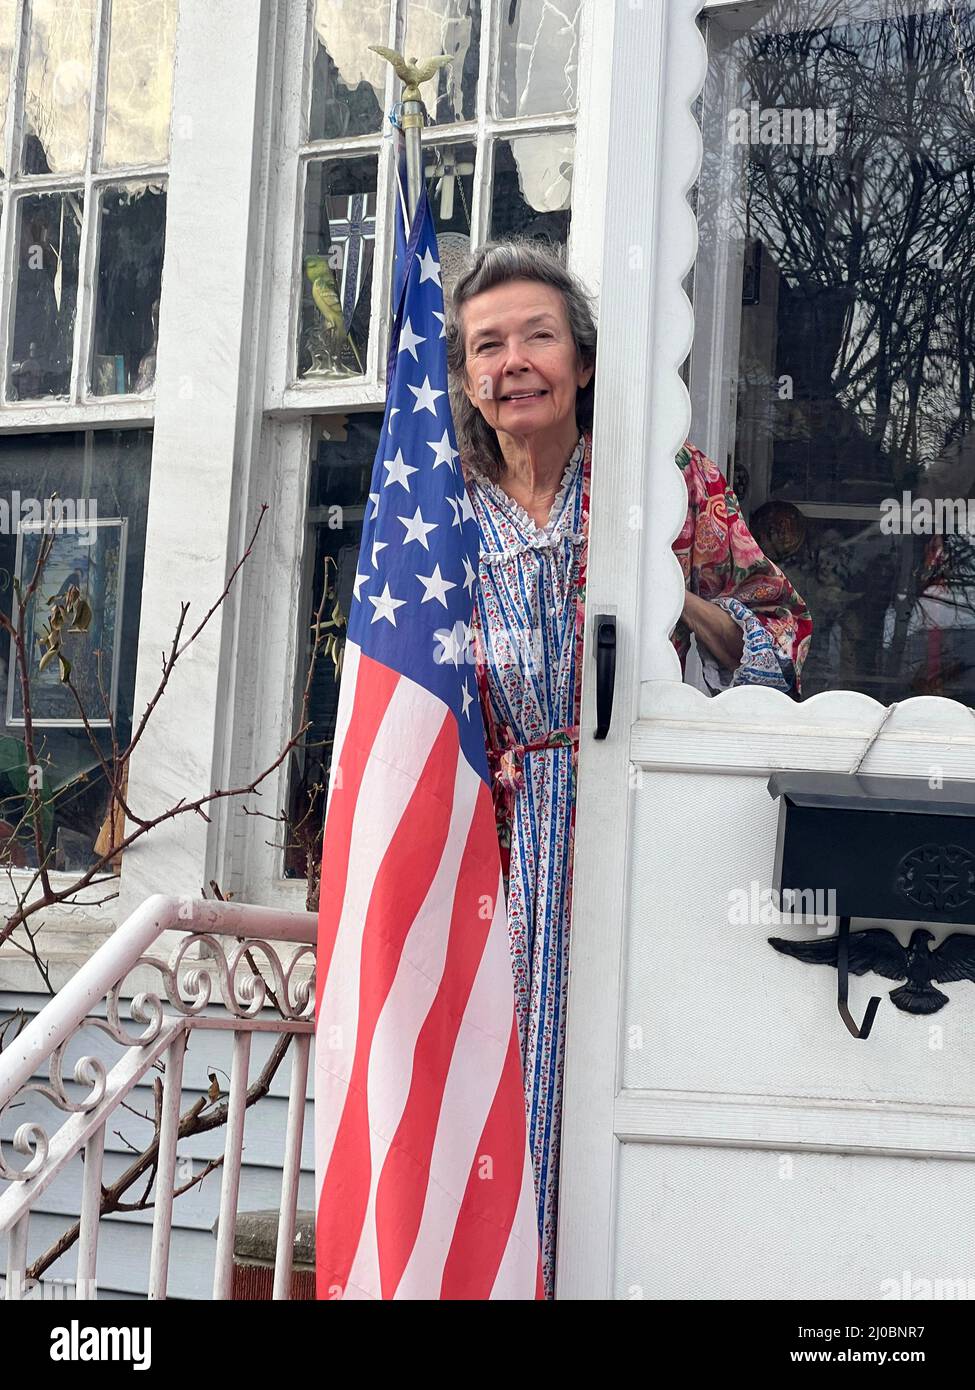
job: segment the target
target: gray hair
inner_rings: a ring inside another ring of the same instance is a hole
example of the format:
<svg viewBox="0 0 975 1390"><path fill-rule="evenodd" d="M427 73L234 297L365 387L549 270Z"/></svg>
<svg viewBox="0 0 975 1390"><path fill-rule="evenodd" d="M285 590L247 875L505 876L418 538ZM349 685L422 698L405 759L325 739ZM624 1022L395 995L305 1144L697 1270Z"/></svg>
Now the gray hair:
<svg viewBox="0 0 975 1390"><path fill-rule="evenodd" d="M489 242L479 247L457 278L448 299L445 328L451 406L462 466L473 465L494 481L498 481L506 469L496 433L462 389L466 374L466 350L460 314L461 307L476 295L509 281L523 279L550 285L561 292L580 365L595 365L597 332L592 299L580 282L565 269L557 249L537 240L516 238L501 242ZM595 372L589 382L576 393L576 420L580 431L592 430Z"/></svg>

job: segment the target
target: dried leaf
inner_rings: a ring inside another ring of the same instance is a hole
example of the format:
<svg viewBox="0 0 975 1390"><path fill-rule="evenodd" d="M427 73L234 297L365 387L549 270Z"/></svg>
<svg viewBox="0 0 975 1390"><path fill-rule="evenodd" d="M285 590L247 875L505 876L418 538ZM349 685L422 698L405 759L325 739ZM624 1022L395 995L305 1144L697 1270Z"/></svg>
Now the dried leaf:
<svg viewBox="0 0 975 1390"><path fill-rule="evenodd" d="M85 598L79 598L76 603L72 617L72 624L69 630L73 632L86 632L90 625L93 615L91 607Z"/></svg>

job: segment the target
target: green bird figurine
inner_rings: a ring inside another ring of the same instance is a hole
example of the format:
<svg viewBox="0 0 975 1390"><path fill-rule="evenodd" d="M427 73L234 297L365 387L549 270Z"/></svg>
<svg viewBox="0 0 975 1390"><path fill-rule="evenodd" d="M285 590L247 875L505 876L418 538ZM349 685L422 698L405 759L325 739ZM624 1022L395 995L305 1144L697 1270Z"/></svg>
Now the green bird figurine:
<svg viewBox="0 0 975 1390"><path fill-rule="evenodd" d="M333 273L326 255L316 254L305 256L305 273L311 283L314 302L331 330L342 337L347 337L342 310Z"/></svg>

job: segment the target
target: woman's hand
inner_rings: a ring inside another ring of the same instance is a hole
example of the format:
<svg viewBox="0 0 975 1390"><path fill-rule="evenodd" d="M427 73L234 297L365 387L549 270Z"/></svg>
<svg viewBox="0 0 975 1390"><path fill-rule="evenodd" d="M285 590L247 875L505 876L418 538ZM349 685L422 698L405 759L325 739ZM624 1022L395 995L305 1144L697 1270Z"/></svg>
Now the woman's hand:
<svg viewBox="0 0 975 1390"><path fill-rule="evenodd" d="M721 608L686 590L682 617L686 624L722 667L733 672L740 664L743 646L742 631L732 617Z"/></svg>

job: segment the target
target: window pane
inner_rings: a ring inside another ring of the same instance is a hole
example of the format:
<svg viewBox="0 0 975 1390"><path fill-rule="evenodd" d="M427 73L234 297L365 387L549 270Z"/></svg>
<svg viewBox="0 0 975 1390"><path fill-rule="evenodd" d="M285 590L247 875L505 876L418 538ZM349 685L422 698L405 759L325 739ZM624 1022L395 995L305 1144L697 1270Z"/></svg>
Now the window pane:
<svg viewBox="0 0 975 1390"><path fill-rule="evenodd" d="M154 386L156 347L165 226L166 192L155 185L137 184L104 190L101 201L100 239L95 320L94 354L90 385L92 394L99 395L149 391Z"/></svg>
<svg viewBox="0 0 975 1390"><path fill-rule="evenodd" d="M13 352L10 370L10 397L17 399L67 395L70 384L74 326L78 284L78 262L82 216L82 195L80 191L23 197L19 201L19 265L14 316Z"/></svg>
<svg viewBox="0 0 975 1390"><path fill-rule="evenodd" d="M168 154L176 22L178 0L113 0L112 4L103 165L108 166L166 163Z"/></svg>
<svg viewBox="0 0 975 1390"><path fill-rule="evenodd" d="M0 0L0 176L5 176L5 144L6 114L10 83L10 72L13 53L16 46L16 34L17 0Z"/></svg>
<svg viewBox="0 0 975 1390"><path fill-rule="evenodd" d="M314 50L309 139L316 140L377 132L382 128L385 84L389 65L382 56L370 51L369 44L388 45L389 0L356 0L353 4L337 5L334 0L317 0L314 22Z"/></svg>
<svg viewBox="0 0 975 1390"><path fill-rule="evenodd" d="M498 7L498 85L496 95L496 116L511 117L575 110L577 102L577 66L580 0L500 0Z"/></svg>
<svg viewBox="0 0 975 1390"><path fill-rule="evenodd" d="M321 601L324 583L328 583L331 595L323 614L323 623L331 614L336 602L343 617L350 612L362 526L383 415L370 413L320 418L313 436L308 545L314 545L314 564L304 630L309 639L298 671L299 691L304 689L311 652L311 624ZM322 650L316 659L309 704L310 729L292 765L288 815L292 828L285 850L285 875L291 877L306 877L309 859L316 872L321 858L321 833L339 687L334 658ZM344 627L339 626L340 642L344 641Z"/></svg>
<svg viewBox="0 0 975 1390"><path fill-rule="evenodd" d="M420 89L432 123L445 124L475 118L480 48L481 0L410 0L407 17L410 52L423 58L446 55L452 58L451 64L440 69Z"/></svg>
<svg viewBox="0 0 975 1390"><path fill-rule="evenodd" d="M364 158L347 161L315 161L308 164L305 203L302 298L298 363L299 376L340 377L364 373L368 342L376 208L376 158Z"/></svg>
<svg viewBox="0 0 975 1390"><path fill-rule="evenodd" d="M65 523L58 532L24 631L37 633L51 610L43 600L76 582L93 610L88 632L65 637L65 651L72 662L71 677L91 721L106 720L98 687L95 651L101 649L103 682L110 696L114 684L116 728L123 746L131 735L151 450L151 431L110 431L39 434L0 437L0 608L9 619L13 610L13 579L17 575L18 527L22 525L21 577L36 558L37 532L30 524L43 518L44 502L56 491L65 504ZM35 645L30 682L38 763L41 769L43 840L50 867L78 870L92 863L94 842L104 826L107 834L108 786L88 734L78 723L77 705L53 662L41 673L36 668L42 649ZM5 634L0 645L0 855L6 847L9 862L36 867L37 857L30 828L23 823L27 792L22 693L11 641ZM111 732L104 722L93 730L101 755L111 760ZM119 543L124 519L124 551Z"/></svg>
<svg viewBox="0 0 975 1390"><path fill-rule="evenodd" d="M446 296L469 257L472 231L471 214L476 150L472 143L446 146L424 146L423 161L428 195L433 211L438 240L442 282Z"/></svg>
<svg viewBox="0 0 975 1390"><path fill-rule="evenodd" d="M886 701L929 693L975 702L975 191L971 175L975 114L962 88L961 59L975 64L973 5L958 0L961 56L946 7L927 8L905 0L878 8L808 7L799 31L780 8L748 26L743 14L711 29L712 58L705 96L705 162L698 192L701 244L695 275L694 439L732 473L757 540L781 564L811 609L814 627L803 683L804 696L832 687L854 688ZM724 359L707 356L707 342L733 345ZM717 416L729 399L736 407L727 421ZM727 389L708 388L719 375Z"/></svg>
<svg viewBox="0 0 975 1390"><path fill-rule="evenodd" d="M502 238L517 233L565 245L568 239L573 163L573 135L559 131L552 134L520 137L496 142L491 221L491 237Z"/></svg>
<svg viewBox="0 0 975 1390"><path fill-rule="evenodd" d="M97 0L32 0L22 165L24 173L75 172L84 169L89 139L89 105L92 67L93 23Z"/></svg>

